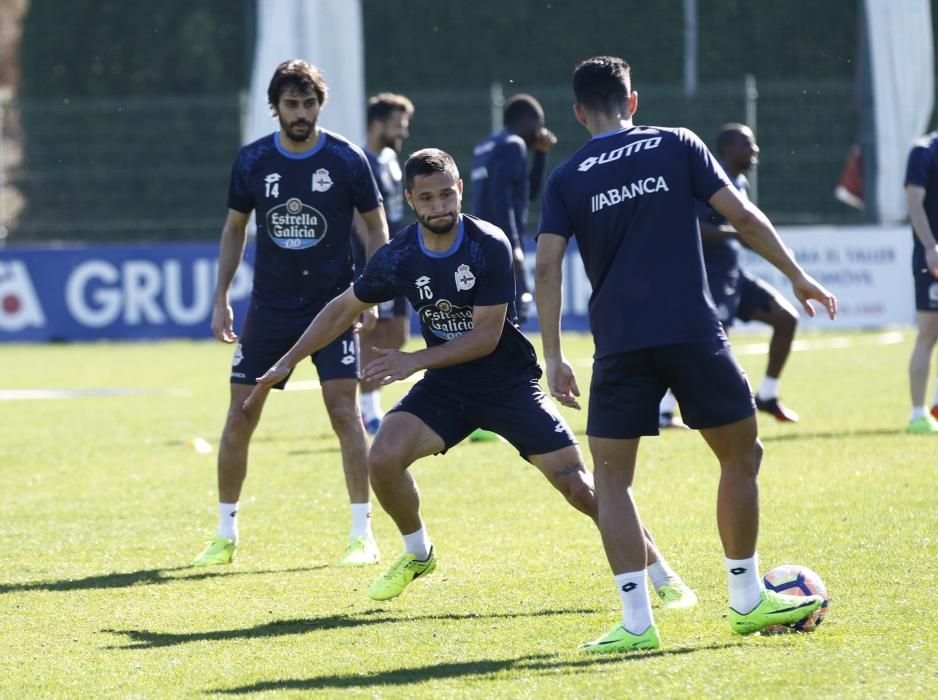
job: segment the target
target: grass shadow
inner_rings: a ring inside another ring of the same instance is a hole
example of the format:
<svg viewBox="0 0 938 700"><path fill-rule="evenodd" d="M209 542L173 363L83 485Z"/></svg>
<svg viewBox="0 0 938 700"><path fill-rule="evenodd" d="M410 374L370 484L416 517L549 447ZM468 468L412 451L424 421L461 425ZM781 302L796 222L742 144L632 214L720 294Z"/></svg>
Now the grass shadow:
<svg viewBox="0 0 938 700"><path fill-rule="evenodd" d="M264 574L303 572L326 568L326 564L312 567L261 571L214 571L195 570L190 566L150 569L128 572L103 574L76 579L71 579L4 584L0 582L0 594L25 591L68 591L134 587L141 585L158 585L181 581L197 581L212 578ZM174 573L187 570L192 571L192 575L170 575Z"/></svg>
<svg viewBox="0 0 938 700"><path fill-rule="evenodd" d="M121 645L109 645L106 649L146 649L209 641L227 641L235 639L258 639L306 634L310 632L359 627L378 624L433 621L451 621L526 618L567 614L587 614L595 612L591 609L572 609L552 610L518 613L452 613L403 617L387 614L384 610L377 609L351 615L341 614L322 617L278 620L250 627L187 633L170 633L136 630L104 629L100 632L127 636L131 642Z"/></svg>
<svg viewBox="0 0 938 700"><path fill-rule="evenodd" d="M363 675L339 675L335 674L298 679L285 679L266 681L225 689L215 689L209 692L216 694L238 695L276 691L367 688L387 686L401 686L433 680L453 679L480 680L505 671L528 672L538 674L579 673L616 664L644 661L650 659L739 646L742 641L734 643L716 643L674 648L587 657L574 660L563 660L552 654L529 655L501 660L490 659L462 662L445 662L426 666L410 667Z"/></svg>
<svg viewBox="0 0 938 700"><path fill-rule="evenodd" d="M848 430L837 432L831 431L810 433L806 432L795 432L770 436L760 435L760 441L765 442L779 442L795 440L808 440L812 439L823 440L850 438L872 438L888 436L894 437L907 434L904 428L878 428L876 429Z"/></svg>

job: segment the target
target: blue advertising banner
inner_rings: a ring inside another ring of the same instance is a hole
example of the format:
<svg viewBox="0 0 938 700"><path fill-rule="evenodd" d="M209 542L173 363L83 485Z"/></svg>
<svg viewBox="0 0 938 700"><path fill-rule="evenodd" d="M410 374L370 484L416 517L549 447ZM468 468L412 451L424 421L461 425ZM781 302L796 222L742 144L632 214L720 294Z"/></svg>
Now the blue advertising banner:
<svg viewBox="0 0 938 700"><path fill-rule="evenodd" d="M218 243L76 246L0 249L0 341L34 341L211 337L212 297L216 283ZM249 245L232 286L230 297L237 325L245 316L253 279L253 243Z"/></svg>

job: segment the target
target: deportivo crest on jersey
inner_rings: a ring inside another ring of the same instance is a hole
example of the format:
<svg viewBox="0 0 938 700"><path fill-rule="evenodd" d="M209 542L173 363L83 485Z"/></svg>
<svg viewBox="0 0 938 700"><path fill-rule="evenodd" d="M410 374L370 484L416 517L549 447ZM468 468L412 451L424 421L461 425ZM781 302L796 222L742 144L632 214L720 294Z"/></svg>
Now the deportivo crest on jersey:
<svg viewBox="0 0 938 700"><path fill-rule="evenodd" d="M427 304L419 309L419 314L424 324L435 336L448 341L457 338L473 329L473 308L455 306L446 299L440 299L434 304Z"/></svg>
<svg viewBox="0 0 938 700"><path fill-rule="evenodd" d="M297 198L291 198L286 202L270 209L267 214L266 221L268 234L275 244L281 248L292 250L304 249L316 246L324 237L328 228L327 222L322 213L312 206L307 205Z"/></svg>
<svg viewBox="0 0 938 700"><path fill-rule="evenodd" d="M312 180L312 190L316 192L326 192L333 186L333 181L328 170L324 168L320 168L313 173Z"/></svg>
<svg viewBox="0 0 938 700"><path fill-rule="evenodd" d="M462 264L457 269L455 273L455 278L457 289L463 291L472 289L475 284L476 279L467 264Z"/></svg>

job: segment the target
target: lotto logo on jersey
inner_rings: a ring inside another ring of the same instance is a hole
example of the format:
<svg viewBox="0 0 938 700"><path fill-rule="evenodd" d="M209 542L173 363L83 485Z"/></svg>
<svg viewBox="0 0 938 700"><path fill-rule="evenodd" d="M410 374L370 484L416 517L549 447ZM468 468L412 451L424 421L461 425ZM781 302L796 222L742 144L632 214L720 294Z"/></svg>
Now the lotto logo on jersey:
<svg viewBox="0 0 938 700"><path fill-rule="evenodd" d="M291 198L286 202L269 209L266 218L267 230L268 234L275 244L282 248L292 250L306 249L317 245L326 234L328 227L326 219L317 209L304 203L297 198Z"/></svg>
<svg viewBox="0 0 938 700"><path fill-rule="evenodd" d="M661 137L652 137L654 138L643 139L632 142L626 145L601 154L598 156L591 156L582 161L576 169L580 172L586 172L596 165L600 165L616 161L624 157L628 157L643 150L650 150L658 147L661 142Z"/></svg>
<svg viewBox="0 0 938 700"><path fill-rule="evenodd" d="M17 332L29 327L42 327L46 322L42 308L32 283L27 267L21 260L0 261L0 331L9 332Z"/></svg>
<svg viewBox="0 0 938 700"><path fill-rule="evenodd" d="M435 336L447 341L457 338L473 329L472 315L473 311L472 307L460 307L452 305L448 300L442 299L433 304L429 304L420 308L419 313L421 321Z"/></svg>

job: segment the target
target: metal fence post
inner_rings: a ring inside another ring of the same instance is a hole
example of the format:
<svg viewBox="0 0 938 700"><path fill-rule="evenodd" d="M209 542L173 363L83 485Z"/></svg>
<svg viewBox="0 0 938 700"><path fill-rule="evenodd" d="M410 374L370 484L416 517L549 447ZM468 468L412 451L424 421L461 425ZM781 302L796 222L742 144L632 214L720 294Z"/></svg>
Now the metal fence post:
<svg viewBox="0 0 938 700"><path fill-rule="evenodd" d="M757 114L758 92L756 80L755 76L751 74L746 74L744 80L745 119L747 124L752 130L754 134L757 134ZM750 196L753 202L758 204L758 174L757 169L753 169L747 176L750 184Z"/></svg>

